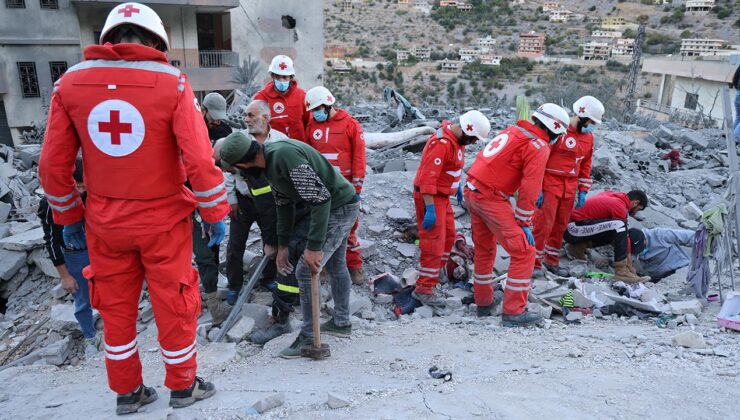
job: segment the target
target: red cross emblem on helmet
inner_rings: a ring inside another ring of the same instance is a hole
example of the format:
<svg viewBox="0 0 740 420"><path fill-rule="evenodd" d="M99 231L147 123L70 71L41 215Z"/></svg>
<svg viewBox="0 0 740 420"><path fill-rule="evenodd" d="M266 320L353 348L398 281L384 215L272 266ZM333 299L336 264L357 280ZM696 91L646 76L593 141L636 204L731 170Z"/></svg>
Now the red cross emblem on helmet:
<svg viewBox="0 0 740 420"><path fill-rule="evenodd" d="M333 101L333 97L331 95L327 95L326 99L328 102L332 102Z"/></svg>
<svg viewBox="0 0 740 420"><path fill-rule="evenodd" d="M474 128L472 124L467 124L466 129L466 131L471 132L475 129Z"/></svg>
<svg viewBox="0 0 740 420"><path fill-rule="evenodd" d="M279 67L281 70L285 70L287 68L287 64L285 62L281 62L279 65Z"/></svg>
<svg viewBox="0 0 740 420"><path fill-rule="evenodd" d="M581 114L586 112L586 111L585 107L579 107L579 113Z"/></svg>
<svg viewBox="0 0 740 420"><path fill-rule="evenodd" d="M561 126L560 122L556 121L554 121L554 128L557 129L561 128Z"/></svg>
<svg viewBox="0 0 740 420"><path fill-rule="evenodd" d="M135 8L132 4L127 4L126 6L120 9L118 9L118 13L123 15L127 18L131 17L134 13L139 13L140 9Z"/></svg>

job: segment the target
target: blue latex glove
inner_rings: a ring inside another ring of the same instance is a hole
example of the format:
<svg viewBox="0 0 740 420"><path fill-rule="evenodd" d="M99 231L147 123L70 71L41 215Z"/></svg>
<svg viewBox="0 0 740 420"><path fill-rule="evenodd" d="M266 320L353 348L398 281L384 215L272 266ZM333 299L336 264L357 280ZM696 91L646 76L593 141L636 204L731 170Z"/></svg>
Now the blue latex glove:
<svg viewBox="0 0 740 420"><path fill-rule="evenodd" d="M542 191L538 198L536 202L536 206L538 209L541 208L542 205L544 201L544 194Z"/></svg>
<svg viewBox="0 0 740 420"><path fill-rule="evenodd" d="M575 208L578 209L582 208L585 205L587 192L585 191L579 191L577 196Z"/></svg>
<svg viewBox="0 0 740 420"><path fill-rule="evenodd" d="M532 232L530 227L529 227L523 226L525 227L521 227L526 236L528 243L533 246L535 245L535 239Z"/></svg>
<svg viewBox="0 0 740 420"><path fill-rule="evenodd" d="M422 222L422 229L427 230L433 228L436 222L436 213L434 204L429 204L425 206L425 214L424 218Z"/></svg>
<svg viewBox="0 0 740 420"><path fill-rule="evenodd" d="M64 226L62 234L65 245L70 246L74 249L80 250L82 249L86 249L86 239L84 227L84 220L81 220L71 225Z"/></svg>
<svg viewBox="0 0 740 420"><path fill-rule="evenodd" d="M463 186L464 185L460 184L457 191L456 196L459 207L460 206L464 200L463 193Z"/></svg>
<svg viewBox="0 0 740 420"><path fill-rule="evenodd" d="M203 222L204 227L210 238L208 245L209 248L215 246L220 245L225 238L225 233L226 227L224 221L220 221L213 224Z"/></svg>
<svg viewBox="0 0 740 420"><path fill-rule="evenodd" d="M355 195L357 202L360 202L361 201L361 197L359 193L356 193Z"/></svg>

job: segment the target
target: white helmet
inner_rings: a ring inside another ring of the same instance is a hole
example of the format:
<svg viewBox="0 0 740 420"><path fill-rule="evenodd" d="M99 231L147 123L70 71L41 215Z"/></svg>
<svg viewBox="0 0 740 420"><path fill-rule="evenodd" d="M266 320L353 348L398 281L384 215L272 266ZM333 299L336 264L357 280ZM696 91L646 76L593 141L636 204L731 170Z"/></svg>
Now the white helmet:
<svg viewBox="0 0 740 420"><path fill-rule="evenodd" d="M544 103L532 113L532 117L535 118L545 125L551 132L558 134L563 134L567 132L567 128L569 124L569 115L567 111L561 107L553 103Z"/></svg>
<svg viewBox="0 0 740 420"><path fill-rule="evenodd" d="M305 100L306 110L310 111L322 105L326 105L330 106L335 103L335 99L332 93L328 89L323 86L318 86L311 89L306 93Z"/></svg>
<svg viewBox="0 0 740 420"><path fill-rule="evenodd" d="M272 60L269 68L269 72L278 75L284 76L288 76L295 75L294 66L293 62L291 58L285 55L276 55Z"/></svg>
<svg viewBox="0 0 740 420"><path fill-rule="evenodd" d="M460 125L463 131L467 135L476 137L480 140L484 140L488 137L491 127L489 119L478 110L471 110L460 116Z"/></svg>
<svg viewBox="0 0 740 420"><path fill-rule="evenodd" d="M112 30L121 25L128 24L135 25L148 31L160 38L165 45L168 51L170 47L168 37L163 24L160 18L154 10L147 6L139 3L130 2L128 3L123 3L117 6L109 13L101 33L99 42L101 45L105 43Z"/></svg>
<svg viewBox="0 0 740 420"><path fill-rule="evenodd" d="M599 100L592 96L583 96L573 104L573 111L578 117L587 118L597 124L601 124L603 115L605 111L603 104Z"/></svg>

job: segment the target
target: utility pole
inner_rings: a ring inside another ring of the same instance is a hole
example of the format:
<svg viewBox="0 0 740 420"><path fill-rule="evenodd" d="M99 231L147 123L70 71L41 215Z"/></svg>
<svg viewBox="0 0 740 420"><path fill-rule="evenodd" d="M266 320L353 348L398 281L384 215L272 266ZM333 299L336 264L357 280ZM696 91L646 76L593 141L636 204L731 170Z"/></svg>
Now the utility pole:
<svg viewBox="0 0 740 420"><path fill-rule="evenodd" d="M640 23L634 43L633 56L629 72L627 86L627 91L624 103L625 103L624 118L625 122L631 122L634 116L636 104L635 95L637 77L640 71L642 47L645 36L645 23Z"/></svg>

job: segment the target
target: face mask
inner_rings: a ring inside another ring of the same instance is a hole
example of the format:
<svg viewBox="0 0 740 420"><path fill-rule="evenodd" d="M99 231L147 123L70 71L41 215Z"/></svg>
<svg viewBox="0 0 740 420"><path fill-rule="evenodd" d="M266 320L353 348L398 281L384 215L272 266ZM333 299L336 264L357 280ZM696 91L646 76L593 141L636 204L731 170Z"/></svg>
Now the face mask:
<svg viewBox="0 0 740 420"><path fill-rule="evenodd" d="M280 92L284 92L287 91L290 86L290 81L286 81L274 80L274 85L276 90Z"/></svg>
<svg viewBox="0 0 740 420"><path fill-rule="evenodd" d="M328 118L328 114L324 109L320 109L320 110L313 111L313 118L318 122L325 122Z"/></svg>
<svg viewBox="0 0 740 420"><path fill-rule="evenodd" d="M581 128L581 133L593 133L595 130L595 126L593 125L588 125L588 126Z"/></svg>

